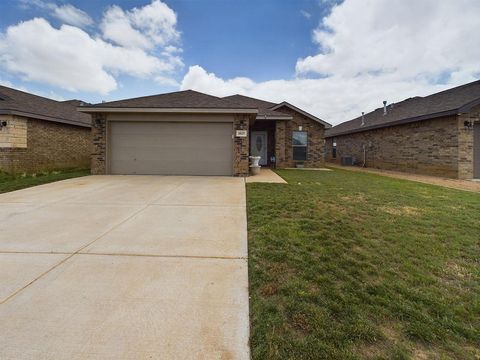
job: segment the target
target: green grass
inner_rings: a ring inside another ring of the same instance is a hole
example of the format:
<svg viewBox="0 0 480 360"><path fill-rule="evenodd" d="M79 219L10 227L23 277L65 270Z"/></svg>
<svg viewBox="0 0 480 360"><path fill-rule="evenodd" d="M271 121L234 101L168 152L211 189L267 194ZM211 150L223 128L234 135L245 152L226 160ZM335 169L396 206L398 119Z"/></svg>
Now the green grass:
<svg viewBox="0 0 480 360"><path fill-rule="evenodd" d="M249 241L249 269L251 304L251 346L253 359L480 359L480 194L460 191L369 174L337 170L329 172L282 170L278 174L288 181L288 185L255 183L247 185Z"/></svg>
<svg viewBox="0 0 480 360"><path fill-rule="evenodd" d="M47 172L36 174L13 175L0 172L0 193L8 192L25 188L43 184L76 177L85 176L90 174L90 170L84 169L69 169L67 170L63 170Z"/></svg>

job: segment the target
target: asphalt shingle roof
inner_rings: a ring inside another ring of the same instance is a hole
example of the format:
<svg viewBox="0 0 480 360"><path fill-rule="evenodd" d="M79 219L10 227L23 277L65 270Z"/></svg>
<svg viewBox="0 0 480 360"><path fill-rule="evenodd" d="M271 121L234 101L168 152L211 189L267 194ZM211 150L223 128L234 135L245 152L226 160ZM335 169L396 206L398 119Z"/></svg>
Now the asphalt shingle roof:
<svg viewBox="0 0 480 360"><path fill-rule="evenodd" d="M241 104L246 107L253 107L258 108L258 117L266 116L290 118L290 115L277 111L269 109L278 104L274 103L237 94L237 95L228 96L223 98L224 99L230 100L235 102Z"/></svg>
<svg viewBox="0 0 480 360"><path fill-rule="evenodd" d="M364 126L361 125L362 121L361 116L349 121L340 124L326 131L326 137L329 137L383 127L392 126L403 123L424 120L457 113L466 110L470 107L480 103L480 80L424 97L419 96L407 99L398 103L387 105L387 115L383 115L383 107L377 109L369 113L364 115Z"/></svg>
<svg viewBox="0 0 480 360"><path fill-rule="evenodd" d="M90 115L78 112L77 109L77 103L73 104L68 101L61 102L35 95L0 85L0 114L11 114L24 116L33 118L37 118L49 121L65 123L76 125L89 127L91 124L91 119Z"/></svg>
<svg viewBox="0 0 480 360"><path fill-rule="evenodd" d="M186 91L181 91L163 94L147 96L135 98L96 104L90 107L105 108L199 108L212 109L216 108L221 109L257 109L254 107L247 107L231 100L217 97L192 90L184 90Z"/></svg>

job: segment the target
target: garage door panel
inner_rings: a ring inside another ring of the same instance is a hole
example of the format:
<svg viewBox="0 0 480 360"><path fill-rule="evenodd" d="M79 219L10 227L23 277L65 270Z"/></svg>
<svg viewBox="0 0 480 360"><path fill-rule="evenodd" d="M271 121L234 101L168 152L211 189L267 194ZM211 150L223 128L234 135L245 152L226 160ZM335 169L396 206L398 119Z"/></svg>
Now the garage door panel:
<svg viewBox="0 0 480 360"><path fill-rule="evenodd" d="M110 127L110 168L112 174L153 174L176 175L232 175L232 123L185 123L143 122L111 122Z"/></svg>

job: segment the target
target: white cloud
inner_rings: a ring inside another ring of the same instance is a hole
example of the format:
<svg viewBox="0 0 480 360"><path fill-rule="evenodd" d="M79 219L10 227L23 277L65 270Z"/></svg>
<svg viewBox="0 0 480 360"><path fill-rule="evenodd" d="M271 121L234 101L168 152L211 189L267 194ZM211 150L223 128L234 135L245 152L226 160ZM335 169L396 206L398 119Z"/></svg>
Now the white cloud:
<svg viewBox="0 0 480 360"><path fill-rule="evenodd" d="M176 43L180 39L180 34L176 28L177 20L176 13L164 3L159 0L155 0L150 4L140 8L134 8L129 11L125 11L119 7L114 5L107 9L102 20L101 27L104 38L126 47L138 47L146 49L151 49L158 45L170 48L172 43Z"/></svg>
<svg viewBox="0 0 480 360"><path fill-rule="evenodd" d="M0 38L0 64L10 72L19 74L26 80L30 80L57 86L73 91L78 90L96 92L105 94L117 88L117 82L114 75L123 74L140 77L158 76L164 72L170 73L175 70L178 65L178 60L161 59L136 48L126 48L110 44L99 38L93 38L86 32L76 27L64 25L57 29L51 26L45 19L37 18L9 27Z"/></svg>
<svg viewBox="0 0 480 360"><path fill-rule="evenodd" d="M100 27L103 33L103 37L114 42L119 45L128 47L148 49L153 47L153 44L147 36L143 34L138 30L132 27L129 19L126 13L118 6L111 6L105 13Z"/></svg>
<svg viewBox="0 0 480 360"><path fill-rule="evenodd" d="M239 93L275 101L286 100L332 123L337 123L357 116L363 111L367 112L382 106L382 100L396 102L415 95L424 95L475 80L480 76L480 48L476 34L480 34L480 2L476 0L439 1L433 0L394 0L387 2L380 0L346 0L341 4L335 7L314 32L313 37L320 49L318 54L298 60L296 67L297 75L295 79L266 81L258 83L246 78L223 79L197 66L190 67L182 82L181 89L192 88L221 96Z"/></svg>
<svg viewBox="0 0 480 360"><path fill-rule="evenodd" d="M105 12L101 26L104 38L92 35L78 27L67 25L56 28L43 18L37 18L10 26L4 33L0 33L0 67L12 74L18 74L25 80L48 84L73 91L85 91L106 94L118 88L117 77L121 75L152 79L162 84L177 84L173 77L176 71L184 66L180 55L182 51L178 44L180 35L176 28L176 14L166 5L158 0L153 0L151 4L126 11L117 6L112 6ZM23 0L24 4L50 9L58 15L72 20L77 9L68 4L60 6L40 0Z"/></svg>
<svg viewBox="0 0 480 360"><path fill-rule="evenodd" d="M93 20L87 13L82 10L77 8L70 4L58 5L54 3L41 0L21 0L21 4L24 6L35 6L45 10L49 11L52 16L58 19L64 23L80 27L87 27L93 25Z"/></svg>
<svg viewBox="0 0 480 360"><path fill-rule="evenodd" d="M312 14L304 10L300 10L301 15L307 19L310 19L312 15L310 15Z"/></svg>
<svg viewBox="0 0 480 360"><path fill-rule="evenodd" d="M60 20L67 24L68 24L80 27L84 27L88 26L93 25L93 20L88 14L81 10L69 4L59 6L55 6L53 15Z"/></svg>

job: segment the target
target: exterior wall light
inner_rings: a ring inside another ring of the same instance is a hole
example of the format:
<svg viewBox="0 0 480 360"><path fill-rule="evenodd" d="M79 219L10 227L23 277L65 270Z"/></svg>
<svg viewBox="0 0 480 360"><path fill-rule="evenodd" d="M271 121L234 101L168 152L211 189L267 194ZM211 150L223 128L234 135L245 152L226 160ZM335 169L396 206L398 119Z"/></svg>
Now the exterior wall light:
<svg viewBox="0 0 480 360"><path fill-rule="evenodd" d="M473 121L469 120L465 120L467 121L464 121L464 129L467 130L473 130Z"/></svg>

